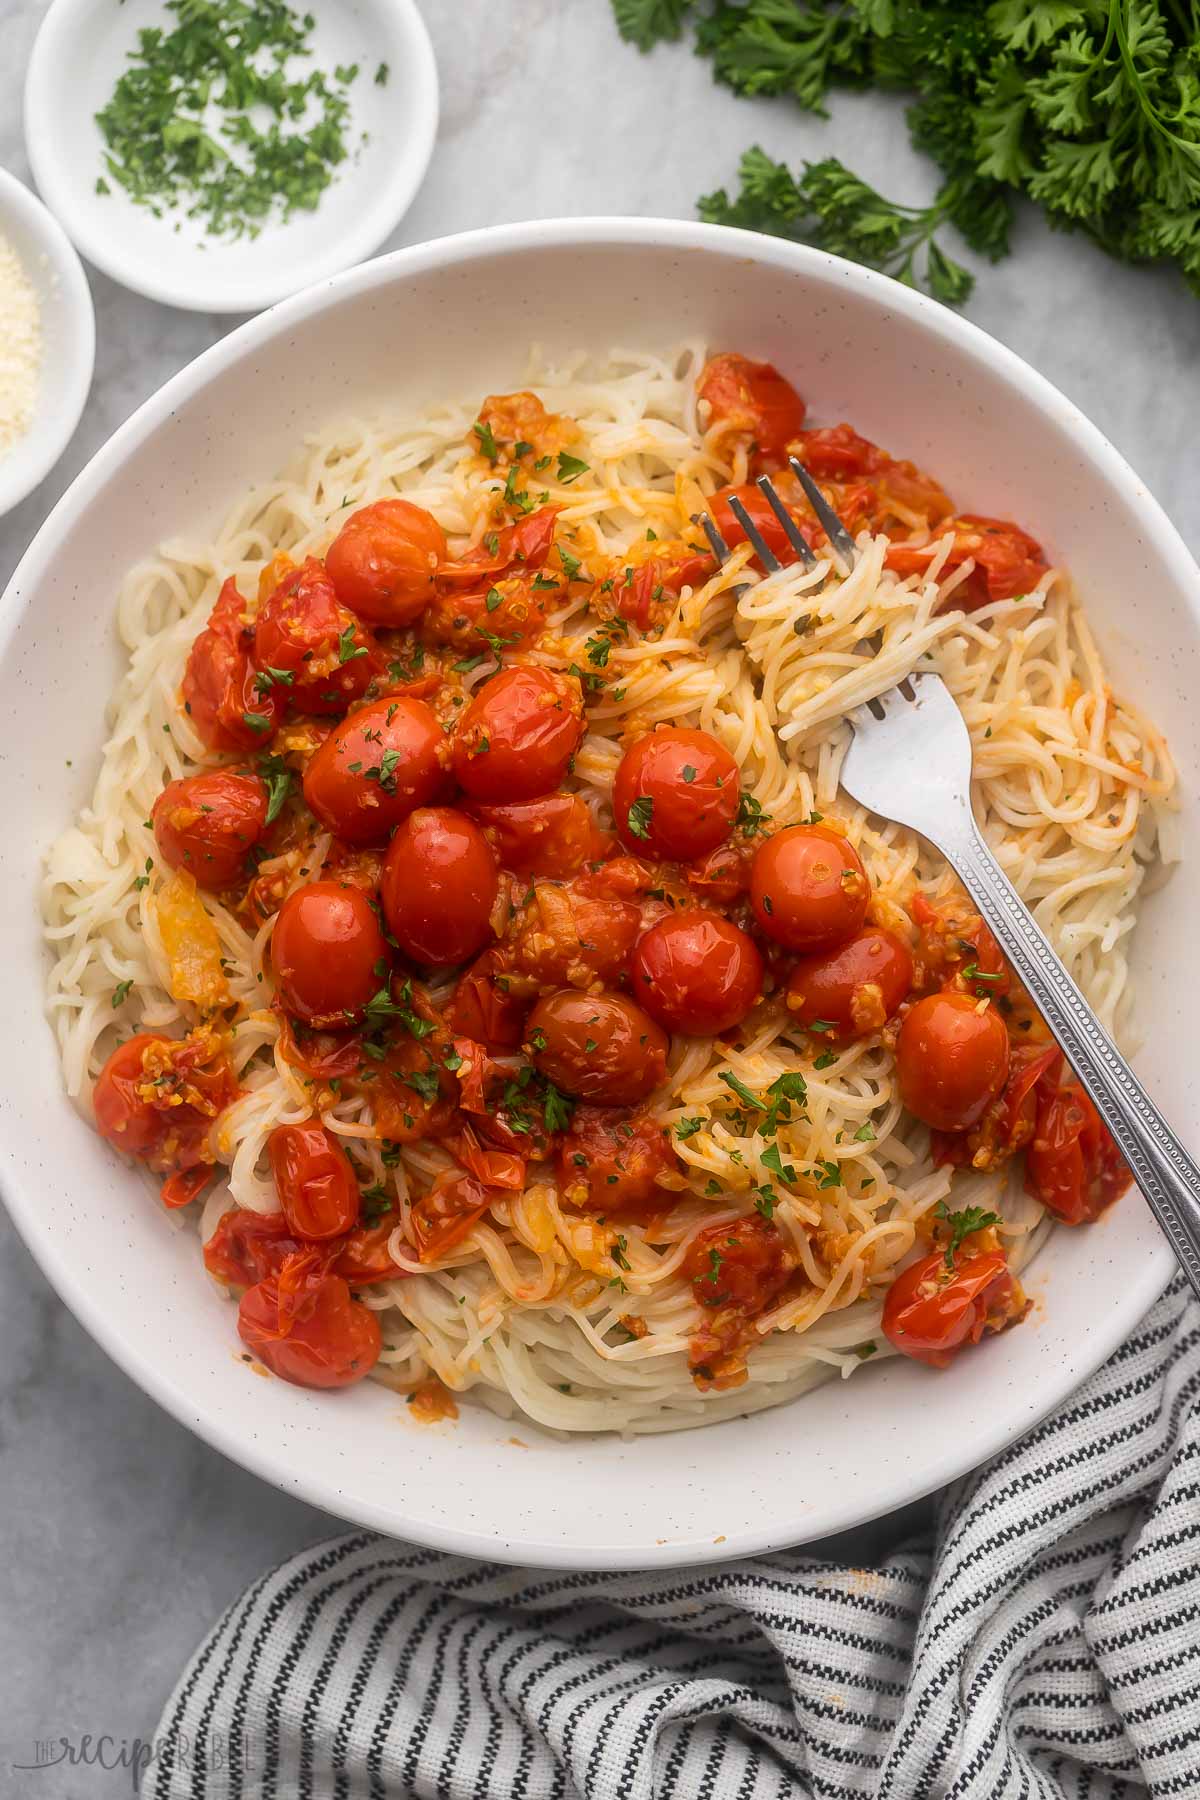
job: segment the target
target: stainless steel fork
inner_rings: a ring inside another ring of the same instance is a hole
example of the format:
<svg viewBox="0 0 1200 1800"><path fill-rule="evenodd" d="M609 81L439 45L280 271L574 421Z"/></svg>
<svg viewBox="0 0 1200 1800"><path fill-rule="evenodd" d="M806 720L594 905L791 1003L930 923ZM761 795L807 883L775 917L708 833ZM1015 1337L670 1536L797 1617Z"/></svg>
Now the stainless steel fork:
<svg viewBox="0 0 1200 1800"><path fill-rule="evenodd" d="M1099 1023L1088 1004L1004 874L978 831L971 806L972 744L963 716L939 675L918 673L856 711L852 718L853 738L840 774L844 791L876 814L912 828L940 851L952 866L1038 1008L1118 1144L1198 1296L1200 1292L1200 1171ZM735 506L734 511L764 567L780 565ZM783 524L785 511L766 477L758 482ZM728 556L728 548L707 529L712 521L702 521L718 556ZM823 518L833 549L845 555Z"/></svg>

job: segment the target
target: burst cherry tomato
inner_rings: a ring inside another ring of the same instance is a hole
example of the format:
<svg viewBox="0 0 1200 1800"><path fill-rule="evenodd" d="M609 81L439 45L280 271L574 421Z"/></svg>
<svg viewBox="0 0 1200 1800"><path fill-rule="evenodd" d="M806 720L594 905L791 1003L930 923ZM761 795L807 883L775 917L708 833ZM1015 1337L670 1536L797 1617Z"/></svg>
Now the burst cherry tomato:
<svg viewBox="0 0 1200 1800"><path fill-rule="evenodd" d="M393 829L414 809L435 799L448 778L442 759L448 756L446 739L435 713L423 700L402 696L360 707L332 731L307 764L303 782L304 800L319 820L344 841L358 845L385 845Z"/></svg>
<svg viewBox="0 0 1200 1800"><path fill-rule="evenodd" d="M866 476L878 475L890 467L892 460L886 451L861 436L849 424L841 423L835 426L806 430L799 435L793 451L817 481L845 482Z"/></svg>
<svg viewBox="0 0 1200 1800"><path fill-rule="evenodd" d="M494 802L527 800L550 792L559 785L583 733L583 703L578 683L552 671L535 667L510 667L495 675L478 690L460 719L453 747L454 772L465 791L477 800Z"/></svg>
<svg viewBox="0 0 1200 1800"><path fill-rule="evenodd" d="M631 564L627 558L618 557L612 566L612 599L618 614L645 630L653 625L663 623L670 614L684 587L698 588L710 579L717 566L711 552L705 546L680 541L661 545L661 552L639 564Z"/></svg>
<svg viewBox="0 0 1200 1800"><path fill-rule="evenodd" d="M484 946L492 933L490 917L499 887L495 859L478 825L452 808L422 808L412 813L393 836L384 867L381 896L387 924L406 954L424 965L443 966L464 963Z"/></svg>
<svg viewBox="0 0 1200 1800"><path fill-rule="evenodd" d="M151 815L156 842L162 858L172 869L186 868L199 887L213 892L231 885L242 875L246 853L259 841L265 829L268 799L264 783L256 776L221 769L171 781L155 801Z"/></svg>
<svg viewBox="0 0 1200 1800"><path fill-rule="evenodd" d="M215 1119L239 1093L220 1038L214 1031L201 1027L180 1040L152 1033L138 1033L111 1053L93 1088L92 1103L97 1130L113 1145L158 1170L188 1170L212 1163L210 1136Z"/></svg>
<svg viewBox="0 0 1200 1800"><path fill-rule="evenodd" d="M764 934L791 950L809 954L830 949L853 937L863 923L870 894L868 878L858 854L845 837L823 825L797 825L778 832L759 846L751 868L751 904Z"/></svg>
<svg viewBox="0 0 1200 1800"><path fill-rule="evenodd" d="M741 486L723 488L713 495L709 503L710 514L726 544L732 548L746 540L746 531L730 507L730 500L735 497L745 509L753 525L780 562L786 566L799 560L774 510L756 484L749 483ZM806 538L814 533L805 531Z"/></svg>
<svg viewBox="0 0 1200 1800"><path fill-rule="evenodd" d="M448 556L445 535L435 518L423 508L401 498L388 498L363 507L350 516L326 553L325 568L342 604L371 625L394 628L406 627L416 621L433 594L435 577Z"/></svg>
<svg viewBox="0 0 1200 1800"><path fill-rule="evenodd" d="M697 909L667 916L639 939L630 964L634 997L657 1021L671 1031L700 1036L714 1035L740 1023L754 1006L762 990L763 960L749 935L719 914Z"/></svg>
<svg viewBox="0 0 1200 1800"><path fill-rule="evenodd" d="M317 1273L308 1280L293 1313L281 1303L281 1276L270 1276L246 1291L239 1305L238 1332L248 1349L279 1377L297 1385L321 1389L348 1387L365 1377L377 1362L381 1346L381 1330L376 1314L351 1298L347 1282L334 1274Z"/></svg>
<svg viewBox="0 0 1200 1800"><path fill-rule="evenodd" d="M633 853L687 861L707 855L728 837L738 810L740 797L738 767L729 751L707 732L672 727L660 727L635 741L624 753L614 778L612 800L616 827L625 846Z"/></svg>
<svg viewBox="0 0 1200 1800"><path fill-rule="evenodd" d="M1035 1129L1026 1153L1026 1180L1028 1191L1065 1223L1076 1224L1093 1220L1128 1188L1133 1178L1112 1137L1086 1092L1073 1080L1061 1085L1062 1061L1060 1057L1055 1072L1039 1086Z"/></svg>
<svg viewBox="0 0 1200 1800"><path fill-rule="evenodd" d="M268 1140L268 1153L282 1213L290 1230L300 1239L319 1240L340 1237L357 1223L360 1203L358 1185L347 1154L336 1137L314 1119L299 1124L278 1126Z"/></svg>
<svg viewBox="0 0 1200 1800"><path fill-rule="evenodd" d="M254 634L246 622L246 603L232 578L224 583L206 628L199 633L190 650L182 684L182 694L187 712L207 748L218 750L261 748L270 740L279 715L279 690L273 687L260 693L250 652Z"/></svg>
<svg viewBox="0 0 1200 1800"><path fill-rule="evenodd" d="M362 696L377 669L379 659L372 633L341 602L322 564L311 557L284 577L260 606L255 628L254 659L263 683L274 681L270 694L282 691L288 702L307 715L337 715Z"/></svg>
<svg viewBox="0 0 1200 1800"><path fill-rule="evenodd" d="M920 999L905 1016L898 1035L896 1058L900 1095L906 1107L926 1123L942 1131L963 1131L977 1123L1003 1088L1009 1069L1010 1046L1007 1030L998 1012L991 1006L955 992L943 992Z"/></svg>
<svg viewBox="0 0 1200 1800"><path fill-rule="evenodd" d="M493 1048L514 1049L521 1044L530 999L514 991L494 950L486 950L460 977L446 1009L447 1023L456 1034Z"/></svg>
<svg viewBox="0 0 1200 1800"><path fill-rule="evenodd" d="M565 1199L575 1207L618 1217L668 1211L677 1195L659 1185L659 1176L677 1165L667 1132L650 1115L582 1105L576 1108L569 1128L560 1141L556 1161L559 1185Z"/></svg>
<svg viewBox="0 0 1200 1800"><path fill-rule="evenodd" d="M312 882L290 894L278 913L271 944L271 953L281 1000L286 1010L313 1025L334 1027L356 1023L369 1000L385 982L391 954L367 895L358 887L327 880Z"/></svg>
<svg viewBox="0 0 1200 1800"><path fill-rule="evenodd" d="M613 994L590 995L573 990L560 990L541 999L529 1015L527 1040L535 1067L568 1094L604 1105L634 1105L645 1098L665 1077L669 1040L655 1021L632 1001Z"/></svg>
<svg viewBox="0 0 1200 1800"><path fill-rule="evenodd" d="M695 1299L706 1308L734 1307L748 1317L759 1314L787 1282L796 1261L779 1229L769 1221L756 1215L704 1228L692 1240L684 1257L683 1272L692 1283Z"/></svg>
<svg viewBox="0 0 1200 1800"><path fill-rule="evenodd" d="M577 794L560 793L504 804L472 803L467 810L483 830L502 867L515 874L564 879L591 863L602 861L613 846L613 839L597 827L586 801Z"/></svg>
<svg viewBox="0 0 1200 1800"><path fill-rule="evenodd" d="M998 1330L1018 1316L1015 1285L1002 1253L996 1251L968 1257L960 1254L954 1268L947 1267L945 1255L939 1251L903 1270L890 1287L883 1307L883 1332L896 1349L916 1360L941 1368L947 1366L956 1352L967 1344L977 1343L985 1329Z"/></svg>
<svg viewBox="0 0 1200 1800"><path fill-rule="evenodd" d="M553 543L557 507L543 507L515 524L485 535L483 541L464 556L447 563L439 570L439 586L458 589L476 587L515 571L533 572L544 566Z"/></svg>
<svg viewBox="0 0 1200 1800"><path fill-rule="evenodd" d="M711 408L710 424L722 426L728 432L750 436L761 466L773 466L785 461L789 442L802 430L806 410L804 400L771 363L757 363L737 353L722 353L708 360L697 384L698 397L708 401Z"/></svg>
<svg viewBox="0 0 1200 1800"><path fill-rule="evenodd" d="M845 1042L880 1029L909 993L913 983L913 961L907 946L890 931L870 925L835 950L803 958L793 967L787 986L787 1008L801 1025L820 1030L831 1040Z"/></svg>

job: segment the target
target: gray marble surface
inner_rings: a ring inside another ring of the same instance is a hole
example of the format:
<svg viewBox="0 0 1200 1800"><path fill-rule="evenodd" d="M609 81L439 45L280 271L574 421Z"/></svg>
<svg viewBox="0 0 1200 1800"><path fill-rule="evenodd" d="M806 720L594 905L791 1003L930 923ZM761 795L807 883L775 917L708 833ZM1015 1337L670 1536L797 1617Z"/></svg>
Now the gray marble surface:
<svg viewBox="0 0 1200 1800"><path fill-rule="evenodd" d="M267 1564L336 1529L336 1522L266 1487L187 1435L110 1364L63 1309L0 1214L0 1733L0 1792L38 1800L82 1800L130 1791L128 1773L82 1769L21 1773L39 1738L107 1732L117 1739L148 1736L188 1651L221 1609ZM617 40L607 0L419 0L435 40L442 80L442 123L428 181L388 248L494 222L564 214L623 213L691 216L696 195L733 179L738 152L753 140L792 160L836 152L897 197L918 202L930 191L930 170L910 153L898 104L858 95L839 98L827 124L779 102L747 103L711 86L707 67L677 48L642 59ZM1200 364L1200 304L1169 275L1118 268L1080 239L1053 235L1031 214L1020 221L1017 256L982 278L968 315L1026 357L1088 411L1149 482L1194 549L1200 549L1200 493L1188 453ZM56 471L0 524L0 584L60 494L98 446L160 383L237 322L164 309L93 275L98 327L96 382L78 434ZM22 73L43 6L0 0L0 164L28 180L20 127ZM897 1531L892 1521L850 1546L860 1560Z"/></svg>

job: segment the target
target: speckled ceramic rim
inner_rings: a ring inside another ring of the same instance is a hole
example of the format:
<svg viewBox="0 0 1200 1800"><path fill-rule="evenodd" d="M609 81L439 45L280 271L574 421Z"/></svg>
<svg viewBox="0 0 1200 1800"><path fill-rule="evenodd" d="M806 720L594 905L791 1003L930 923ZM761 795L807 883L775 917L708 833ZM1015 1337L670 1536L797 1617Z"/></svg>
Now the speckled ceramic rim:
<svg viewBox="0 0 1200 1800"><path fill-rule="evenodd" d="M52 415L36 414L29 433L0 458L0 518L22 501L51 471L69 444L77 428L90 391L94 372L95 324L92 297L82 263L64 230L43 203L16 177L0 169L0 235L7 222L22 229L44 257L56 284L50 302L56 314L55 333L65 354L52 372L43 367L40 380L43 398L57 385ZM51 325L43 302L43 332ZM59 352L44 340L44 348ZM36 282L38 271L29 271Z"/></svg>
<svg viewBox="0 0 1200 1800"><path fill-rule="evenodd" d="M12 1216L44 1273L88 1330L136 1382L185 1425L239 1464L331 1513L450 1552L551 1567L648 1568L695 1564L765 1552L853 1527L925 1495L995 1454L1031 1427L1109 1357L1157 1298L1176 1267L1164 1239L1150 1235L1143 1255L1104 1296L1107 1309L1081 1339L1058 1338L1037 1393L1005 1394L993 1413L983 1408L969 1442L933 1434L918 1467L902 1476L882 1465L878 1479L822 1505L814 1517L795 1502L721 1538L601 1543L564 1557L562 1544L521 1535L520 1522L497 1519L494 1533L459 1528L439 1517L410 1520L397 1508L347 1495L315 1460L299 1476L275 1450L262 1448L250 1420L199 1410L185 1386L123 1344L111 1295L76 1278L38 1208L38 1194L15 1175L13 1151L0 1139L0 1182ZM1125 462L1085 416L1014 354L960 317L884 277L811 249L731 230L669 220L599 218L538 222L492 228L409 248L321 284L239 328L174 377L115 433L63 497L29 549L0 605L0 656L7 655L24 594L33 592L52 567L57 542L132 451L216 374L248 361L268 341L288 334L345 300L423 273L523 251L614 246L731 255L807 276L829 290L864 297L913 322L1019 389L1046 418L1073 436L1108 488L1141 515L1193 620L1200 619L1200 574L1174 528ZM795 1430L805 1402L771 1415Z"/></svg>

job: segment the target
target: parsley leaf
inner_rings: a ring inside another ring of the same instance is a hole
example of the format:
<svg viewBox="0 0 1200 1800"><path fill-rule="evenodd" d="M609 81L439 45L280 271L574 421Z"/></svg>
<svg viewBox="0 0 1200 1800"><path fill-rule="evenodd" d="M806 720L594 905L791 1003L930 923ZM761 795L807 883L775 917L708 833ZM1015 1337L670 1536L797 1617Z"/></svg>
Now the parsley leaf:
<svg viewBox="0 0 1200 1800"><path fill-rule="evenodd" d="M945 1262L947 1269L953 1270L955 1266L955 1254L965 1238L973 1233L1002 1223L1000 1216L995 1213L977 1206L970 1207L952 1212L947 1207L945 1201L940 1201L934 1210L937 1217L950 1228L945 1250Z"/></svg>
<svg viewBox="0 0 1200 1800"><path fill-rule="evenodd" d="M557 478L564 485L568 485L578 478L582 473L590 471L590 464L563 451L559 451L557 462Z"/></svg>
<svg viewBox="0 0 1200 1800"><path fill-rule="evenodd" d="M653 817L654 803L652 797L642 796L633 802L628 810L627 821L630 833L637 838L645 840L650 836L649 828Z"/></svg>

